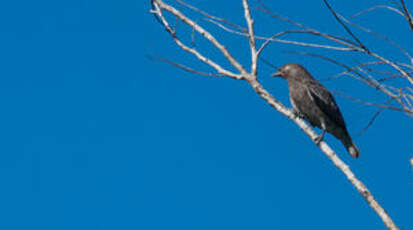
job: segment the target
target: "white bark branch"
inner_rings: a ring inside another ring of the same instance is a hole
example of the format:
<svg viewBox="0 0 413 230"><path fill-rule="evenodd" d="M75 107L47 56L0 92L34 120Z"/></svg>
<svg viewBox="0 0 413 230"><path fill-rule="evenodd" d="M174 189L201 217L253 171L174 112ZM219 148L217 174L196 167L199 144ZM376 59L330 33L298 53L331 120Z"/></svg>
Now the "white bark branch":
<svg viewBox="0 0 413 230"><path fill-rule="evenodd" d="M161 8L168 9L173 12L178 12L177 10L168 5L166 5L161 1L157 1L154 5L156 9L152 12L159 18L169 34L170 34L172 38L177 44L180 47L185 51L194 55L201 61L205 63L215 69L219 73L224 75L230 77L237 79L242 79L241 75L233 73L230 71L225 69L215 62L208 58L203 55L195 49L187 46L177 37L174 30L170 26L168 22L163 15ZM199 32L204 35L211 38L212 36L193 22L188 19L179 12L178 16L179 15L187 20L190 25L194 25L193 27Z"/></svg>
<svg viewBox="0 0 413 230"><path fill-rule="evenodd" d="M255 37L254 26L254 22L251 16L249 4L247 0L242 0L244 9L244 15L247 23L248 29L248 34L249 44L251 52L251 74L255 79L257 76L257 54Z"/></svg>
<svg viewBox="0 0 413 230"><path fill-rule="evenodd" d="M159 12L158 16L162 15L162 10L165 10L177 17L186 24L193 28L200 34L205 38L211 42L216 48L222 52L222 53L226 58L242 75L246 76L248 73L242 65L235 60L235 59L223 45L217 41L215 37L213 36L207 31L192 20L187 17L184 15L179 11L173 7L167 4L160 0L153 0L154 4L154 5L159 7ZM188 50L185 51L192 52L190 47ZM193 54L195 54L194 51Z"/></svg>

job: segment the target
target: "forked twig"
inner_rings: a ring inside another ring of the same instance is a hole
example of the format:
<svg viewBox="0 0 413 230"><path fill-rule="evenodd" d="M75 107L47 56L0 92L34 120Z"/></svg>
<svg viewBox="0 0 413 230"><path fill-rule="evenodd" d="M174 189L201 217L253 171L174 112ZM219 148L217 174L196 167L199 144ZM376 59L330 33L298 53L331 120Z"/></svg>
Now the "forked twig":
<svg viewBox="0 0 413 230"><path fill-rule="evenodd" d="M343 22L335 11L330 5L327 0L323 0L325 4L330 11L338 22L339 22L350 36L358 43L359 47L360 47L367 52L369 52L365 45L360 41L358 37L354 35L354 34L347 25Z"/></svg>
<svg viewBox="0 0 413 230"><path fill-rule="evenodd" d="M325 33L320 32L314 29L285 17L278 15L272 12L259 0L258 1L262 7L258 8L273 18L279 19L307 31L311 31L313 34L342 45L347 47L351 50L340 50L345 52L348 51L354 51L365 54L369 56L390 66L402 74L402 76L408 80L413 85L413 77L407 72L396 62L384 57L381 55L366 48L350 29L345 24L338 16L334 9L333 10L326 0L324 0L328 5L330 10L337 19L356 42L351 41L344 38ZM413 59L411 59L412 64L413 63Z"/></svg>

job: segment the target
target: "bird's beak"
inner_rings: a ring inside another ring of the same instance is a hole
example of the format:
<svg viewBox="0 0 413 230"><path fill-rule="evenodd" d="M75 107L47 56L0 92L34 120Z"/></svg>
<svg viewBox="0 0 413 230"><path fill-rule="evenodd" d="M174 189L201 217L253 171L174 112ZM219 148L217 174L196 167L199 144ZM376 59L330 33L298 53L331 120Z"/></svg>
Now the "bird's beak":
<svg viewBox="0 0 413 230"><path fill-rule="evenodd" d="M278 77L282 76L282 73L279 71L271 75L273 77Z"/></svg>

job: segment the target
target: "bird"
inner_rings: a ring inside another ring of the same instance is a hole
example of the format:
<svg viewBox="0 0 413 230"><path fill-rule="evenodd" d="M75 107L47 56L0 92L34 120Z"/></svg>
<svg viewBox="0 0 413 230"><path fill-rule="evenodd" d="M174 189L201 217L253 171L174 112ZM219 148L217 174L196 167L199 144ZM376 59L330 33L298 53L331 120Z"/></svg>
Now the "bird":
<svg viewBox="0 0 413 230"><path fill-rule="evenodd" d="M360 152L352 140L346 127L345 121L335 100L329 90L313 77L311 75L302 65L294 63L284 64L279 70L270 76L275 77L280 77L287 81L289 90L289 95L290 101L293 107L292 110L294 114L309 122L311 126L320 128L323 132L314 140L317 145L324 139L325 132L328 132L341 141L351 156L357 159L360 155Z"/></svg>

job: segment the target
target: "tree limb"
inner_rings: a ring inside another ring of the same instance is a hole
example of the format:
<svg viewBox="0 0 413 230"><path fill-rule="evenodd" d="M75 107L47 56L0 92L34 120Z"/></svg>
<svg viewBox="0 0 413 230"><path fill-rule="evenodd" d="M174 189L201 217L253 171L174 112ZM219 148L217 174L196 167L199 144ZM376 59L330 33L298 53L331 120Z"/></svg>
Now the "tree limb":
<svg viewBox="0 0 413 230"><path fill-rule="evenodd" d="M251 16L249 4L247 0L242 0L244 11L245 20L246 20L248 28L248 36L249 44L251 52L251 75L255 77L256 79L257 71L257 53L255 37L254 26L254 22Z"/></svg>

